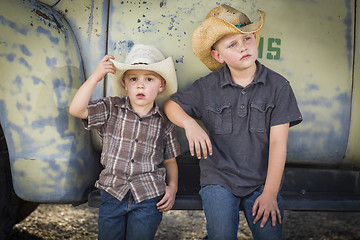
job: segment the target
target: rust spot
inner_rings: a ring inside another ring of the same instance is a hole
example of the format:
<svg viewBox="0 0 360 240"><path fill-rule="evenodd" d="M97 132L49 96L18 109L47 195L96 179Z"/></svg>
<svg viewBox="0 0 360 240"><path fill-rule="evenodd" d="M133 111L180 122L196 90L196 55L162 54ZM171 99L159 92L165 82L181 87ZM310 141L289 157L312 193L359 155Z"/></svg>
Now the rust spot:
<svg viewBox="0 0 360 240"><path fill-rule="evenodd" d="M46 21L54 23L58 29L61 29L61 25L53 15L50 16L50 17L44 13L37 9L36 8L35 12L39 17Z"/></svg>
<svg viewBox="0 0 360 240"><path fill-rule="evenodd" d="M36 12L36 14L43 18L47 20L51 20L50 19L47 15L43 13L39 10L34 11Z"/></svg>

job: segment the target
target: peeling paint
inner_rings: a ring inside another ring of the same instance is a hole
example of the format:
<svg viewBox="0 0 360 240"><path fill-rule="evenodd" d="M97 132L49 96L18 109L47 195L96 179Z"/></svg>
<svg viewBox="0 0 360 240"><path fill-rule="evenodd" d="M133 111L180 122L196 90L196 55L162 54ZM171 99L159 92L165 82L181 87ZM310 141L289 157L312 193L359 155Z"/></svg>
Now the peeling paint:
<svg viewBox="0 0 360 240"><path fill-rule="evenodd" d="M347 11L346 17L344 19L344 23L346 27L346 31L345 35L347 51L348 59L348 64L350 70L352 68L353 46L353 35L354 31L353 26L353 16L351 6L351 2L350 0L346 0L345 3L345 4Z"/></svg>
<svg viewBox="0 0 360 240"><path fill-rule="evenodd" d="M33 76L31 77L33 80L34 85L37 85L41 83L42 84L46 84L44 80L40 79L39 77Z"/></svg>
<svg viewBox="0 0 360 240"><path fill-rule="evenodd" d="M20 47L21 52L25 55L27 56L31 56L32 55L28 48L24 45L21 44Z"/></svg>
<svg viewBox="0 0 360 240"><path fill-rule="evenodd" d="M27 34L27 30L24 28L20 28L15 22L7 20L6 18L0 15L0 21L1 25L10 27L10 28L14 30L18 33L23 34L21 35L25 35Z"/></svg>
<svg viewBox="0 0 360 240"><path fill-rule="evenodd" d="M58 44L59 43L59 39L56 37L52 37L50 32L49 30L44 28L44 27L39 26L36 31L40 34L43 34L48 37L50 41L54 44Z"/></svg>

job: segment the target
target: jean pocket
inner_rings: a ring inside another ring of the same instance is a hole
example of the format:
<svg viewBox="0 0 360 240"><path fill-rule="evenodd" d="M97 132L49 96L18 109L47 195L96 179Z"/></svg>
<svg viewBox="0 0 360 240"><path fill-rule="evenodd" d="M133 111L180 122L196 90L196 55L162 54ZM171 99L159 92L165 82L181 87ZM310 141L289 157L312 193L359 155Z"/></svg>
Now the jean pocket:
<svg viewBox="0 0 360 240"><path fill-rule="evenodd" d="M104 203L109 204L118 204L119 202L119 200L104 190L100 190L101 198L101 203L106 204Z"/></svg>
<svg viewBox="0 0 360 240"><path fill-rule="evenodd" d="M230 104L226 104L214 105L211 104L206 106L206 116L203 123L207 123L208 126L212 126L207 130L214 132L216 134L230 134L232 131L232 119L231 108Z"/></svg>
<svg viewBox="0 0 360 240"><path fill-rule="evenodd" d="M263 102L254 102L250 104L250 125L249 130L252 132L265 132L266 130L266 115L271 112L275 105Z"/></svg>

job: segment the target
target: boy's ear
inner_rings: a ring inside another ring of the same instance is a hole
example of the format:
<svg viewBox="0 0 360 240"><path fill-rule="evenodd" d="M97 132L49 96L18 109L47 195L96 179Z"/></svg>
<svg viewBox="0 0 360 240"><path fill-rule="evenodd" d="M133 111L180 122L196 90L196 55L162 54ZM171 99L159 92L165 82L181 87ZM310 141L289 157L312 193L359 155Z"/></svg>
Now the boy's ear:
<svg viewBox="0 0 360 240"><path fill-rule="evenodd" d="M165 89L166 85L166 80L163 80L160 86L159 91L160 92L161 92Z"/></svg>
<svg viewBox="0 0 360 240"><path fill-rule="evenodd" d="M127 88L125 83L125 79L122 77L120 81L121 81L121 83L124 87L127 92Z"/></svg>
<svg viewBox="0 0 360 240"><path fill-rule="evenodd" d="M220 63L224 63L224 61L221 56L219 52L215 50L211 50L211 56Z"/></svg>

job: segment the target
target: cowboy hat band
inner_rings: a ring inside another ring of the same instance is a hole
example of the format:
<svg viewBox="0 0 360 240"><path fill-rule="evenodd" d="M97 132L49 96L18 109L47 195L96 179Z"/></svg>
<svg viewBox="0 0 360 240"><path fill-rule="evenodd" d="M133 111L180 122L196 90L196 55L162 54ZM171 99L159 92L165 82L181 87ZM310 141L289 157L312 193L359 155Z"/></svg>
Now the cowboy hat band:
<svg viewBox="0 0 360 240"><path fill-rule="evenodd" d="M109 74L109 78L113 91L116 96L123 97L127 95L127 91L122 83L123 74L128 70L136 69L147 70L155 72L165 79L166 83L165 89L157 95L156 101L161 105L164 101L168 99L171 95L177 91L177 81L174 63L171 57L165 58L163 54L156 48L150 45L136 44L131 50L123 63L110 59L114 64L116 70L116 74Z"/></svg>
<svg viewBox="0 0 360 240"><path fill-rule="evenodd" d="M253 22L243 13L227 5L223 4L211 10L208 14L203 22L194 32L192 38L192 46L195 54L212 72L223 67L226 63L220 63L211 56L211 48L216 42L226 35L231 34L244 34L255 33L258 47L259 44L261 33L264 24L265 12L258 10L256 11L260 14L260 18Z"/></svg>

